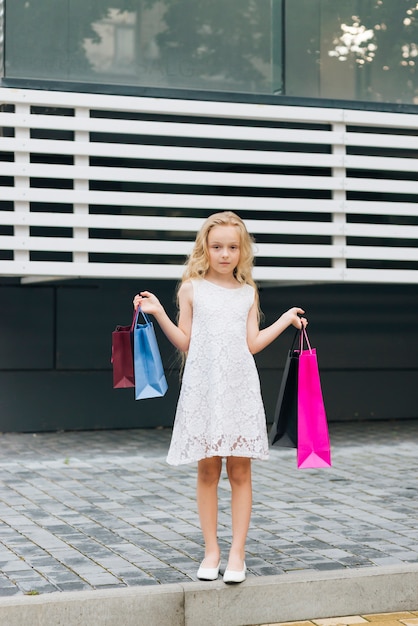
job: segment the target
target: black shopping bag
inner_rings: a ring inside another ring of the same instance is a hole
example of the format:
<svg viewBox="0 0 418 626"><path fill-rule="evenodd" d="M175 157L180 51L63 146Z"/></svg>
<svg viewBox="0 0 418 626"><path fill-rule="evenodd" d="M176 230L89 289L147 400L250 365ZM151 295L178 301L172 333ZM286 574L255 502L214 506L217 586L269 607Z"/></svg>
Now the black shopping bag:
<svg viewBox="0 0 418 626"><path fill-rule="evenodd" d="M297 414L298 410L298 370L300 349L295 349L296 340L300 337L300 331L297 331L291 347L288 353L282 378L272 427L269 434L270 444L285 447L297 448L298 438Z"/></svg>

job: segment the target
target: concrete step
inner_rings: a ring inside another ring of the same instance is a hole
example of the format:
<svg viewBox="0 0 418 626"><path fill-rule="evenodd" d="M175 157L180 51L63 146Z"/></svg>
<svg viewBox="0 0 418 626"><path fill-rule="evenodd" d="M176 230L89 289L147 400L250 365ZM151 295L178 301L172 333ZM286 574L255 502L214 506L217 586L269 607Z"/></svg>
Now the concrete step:
<svg viewBox="0 0 418 626"><path fill-rule="evenodd" d="M243 626L289 622L348 615L369 614L416 610L418 606L418 562L410 565L355 569L324 572L299 572L278 576L253 577L238 585L225 585L222 581L146 586L95 591L60 592L34 596L17 596L0 599L0 626Z"/></svg>

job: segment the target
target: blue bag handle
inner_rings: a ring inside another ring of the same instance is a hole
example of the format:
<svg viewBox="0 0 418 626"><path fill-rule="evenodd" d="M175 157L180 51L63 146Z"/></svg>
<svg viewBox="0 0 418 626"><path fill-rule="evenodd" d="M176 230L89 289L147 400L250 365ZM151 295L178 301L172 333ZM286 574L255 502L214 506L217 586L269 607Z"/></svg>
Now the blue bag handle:
<svg viewBox="0 0 418 626"><path fill-rule="evenodd" d="M142 310L139 304L138 306L134 313L131 329L132 332L138 322L139 315L141 314L145 322L145 324L149 324L151 323L150 319L146 313L142 311Z"/></svg>

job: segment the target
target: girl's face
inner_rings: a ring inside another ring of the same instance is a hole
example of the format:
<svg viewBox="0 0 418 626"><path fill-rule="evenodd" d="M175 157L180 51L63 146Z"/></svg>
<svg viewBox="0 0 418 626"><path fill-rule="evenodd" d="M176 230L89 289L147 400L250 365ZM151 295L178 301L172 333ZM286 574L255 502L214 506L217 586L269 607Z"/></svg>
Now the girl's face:
<svg viewBox="0 0 418 626"><path fill-rule="evenodd" d="M240 260L240 237L238 229L234 226L230 225L215 225L209 232L207 241L210 270L222 275L232 275Z"/></svg>

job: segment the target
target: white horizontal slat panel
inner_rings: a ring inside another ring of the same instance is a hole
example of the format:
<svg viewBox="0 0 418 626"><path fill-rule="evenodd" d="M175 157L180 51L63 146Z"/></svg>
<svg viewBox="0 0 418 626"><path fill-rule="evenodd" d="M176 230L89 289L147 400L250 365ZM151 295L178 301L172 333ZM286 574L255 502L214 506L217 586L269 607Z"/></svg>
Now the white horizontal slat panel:
<svg viewBox="0 0 418 626"><path fill-rule="evenodd" d="M344 166L347 168L352 168L366 170L387 171L389 179L391 172L418 172L418 160L413 158L395 158L370 156L348 155L344 157Z"/></svg>
<svg viewBox="0 0 418 626"><path fill-rule="evenodd" d="M225 140L303 143L322 144L343 143L343 133L328 131L316 131L276 128L272 127L230 126L223 125L148 121L122 120L112 119L110 125L107 119L63 116L60 119L60 130L147 136L220 139ZM22 115L10 113L2 113L2 125L23 128L32 128L56 130L57 126L56 116L42 115Z"/></svg>
<svg viewBox="0 0 418 626"><path fill-rule="evenodd" d="M345 189L352 191L385 192L393 193L414 194L418 194L418 181L398 180L367 179L363 178L347 178L345 181Z"/></svg>
<svg viewBox="0 0 418 626"><path fill-rule="evenodd" d="M0 225L25 225L43 227L49 227L111 229L147 231L167 231L167 218L155 216L137 216L121 215L115 216L88 214L84 215L69 213L48 213L36 212L15 214L9 211L0 211ZM254 234L299 235L315 235L324 236L343 235L355 237L376 237L400 239L418 239L418 226L401 226L394 224L343 224L335 222L294 222L278 220L274 221L268 220L259 221L255 220L246 220L246 224L249 231ZM195 233L203 223L203 219L172 217L169 223L170 231Z"/></svg>
<svg viewBox="0 0 418 626"><path fill-rule="evenodd" d="M182 184L248 187L271 187L325 189L342 189L344 180L330 177L310 176L289 176L269 174L194 171L180 170L116 168L67 166L57 165L54 168L54 176L58 179L69 179L107 181L168 184ZM51 167L35 164L18 166L6 163L0 170L0 176L2 171L11 176L14 169L17 176L46 177L50 174Z"/></svg>
<svg viewBox="0 0 418 626"><path fill-rule="evenodd" d="M294 189L322 189L329 190L344 189L352 191L365 191L418 194L418 181L369 179L357 178L344 178L313 176L292 176L268 174L241 173L151 169L111 168L64 166L56 166L53 171L57 179L71 179L105 181L169 184L181 185L185 184L219 186L254 187L264 187ZM35 165L24 165L15 168L18 176L44 177L48 175L48 168ZM0 168L0 175L10 176L14 168L9 164L5 164L4 168Z"/></svg>
<svg viewBox="0 0 418 626"><path fill-rule="evenodd" d="M291 245L279 244L260 244L256 246L256 256L265 256L271 258L325 258L363 259L376 260L387 260L418 261L418 248L396 247L359 246L317 245L295 244Z"/></svg>
<svg viewBox="0 0 418 626"><path fill-rule="evenodd" d="M140 240L91 239L48 237L18 237L0 236L0 248L7 250L55 251L64 252L80 251L94 253L112 253L146 255L179 255L186 257L192 250L193 242L181 241ZM255 249L255 255L260 257L279 258L327 258L334 256L341 256L342 248L338 246L331 246L287 244L256 244Z"/></svg>
<svg viewBox="0 0 418 626"><path fill-rule="evenodd" d="M30 151L37 154L83 155L107 157L111 154L114 158L172 161L184 161L208 163L223 163L309 167L344 167L344 157L336 154L288 152L249 150L234 150L226 148L195 148L179 146L160 146L137 144L56 141L46 140L31 140L30 145L27 140L3 139L0 146L3 151ZM8 164L2 162L0 165L1 169Z"/></svg>
<svg viewBox="0 0 418 626"><path fill-rule="evenodd" d="M417 129L417 119L415 114L403 114L387 112L369 111L363 111L347 109L348 110L344 110L343 116L345 124L356 125L366 127L386 127L393 128L394 135L397 133L396 129Z"/></svg>
<svg viewBox="0 0 418 626"><path fill-rule="evenodd" d="M287 212L292 211L308 213L310 212L321 213L344 212L344 202L329 200L322 200L275 198L258 198L239 196L221 196L215 195L201 196L189 194L133 193L125 194L114 192L89 192L88 200L90 204L94 204L130 207L177 209L206 209L214 211L230 210L239 212L243 210L277 212ZM28 199L32 202L45 203L62 203L67 204L79 200L83 197L82 192L75 192L71 190L21 189L1 187L1 199L11 201ZM7 215L7 211L0 211L0 221L3 215ZM113 215L108 215L108 220L112 219ZM359 212L366 213L366 209ZM51 212L53 216L58 215Z"/></svg>
<svg viewBox="0 0 418 626"><path fill-rule="evenodd" d="M168 255L166 256L179 255L185 257L190 253L194 242L146 240L95 239L54 237L16 237L0 236L0 249L9 250L17 249L18 250L71 252L110 253L146 255Z"/></svg>
<svg viewBox="0 0 418 626"><path fill-rule="evenodd" d="M36 276L72 278L112 278L153 279L178 279L182 276L184 269L184 265L158 264L96 263L78 263L74 268L74 263L70 262L31 261L26 263L10 261L0 261L0 271L2 275L9 276Z"/></svg>
<svg viewBox="0 0 418 626"><path fill-rule="evenodd" d="M117 253L159 255L188 255L192 249L193 243L180 241L94 239L80 239L40 237L18 237L0 236L0 248L6 250L59 251L82 251L94 253ZM324 258L341 257L355 259L376 259L413 261L418 261L418 248L398 247L358 246L347 246L343 247L328 245L290 244L256 244L255 253L258 257L281 258Z"/></svg>
<svg viewBox="0 0 418 626"><path fill-rule="evenodd" d="M343 227L344 235L356 237L384 238L403 239L416 239L418 244L418 226L401 226L394 224L356 224L348 223Z"/></svg>
<svg viewBox="0 0 418 626"><path fill-rule="evenodd" d="M345 246L343 253L345 258L350 259L384 260L411 261L418 261L418 246L415 248L401 247L355 246Z"/></svg>
<svg viewBox="0 0 418 626"><path fill-rule="evenodd" d="M349 146L354 146L386 148L406 149L415 150L417 149L417 137L399 134L385 134L359 133L346 133L344 143Z"/></svg>
<svg viewBox="0 0 418 626"><path fill-rule="evenodd" d="M276 120L289 119L297 122L302 121L311 121L327 123L334 121L343 121L345 112L337 109L314 109L310 107L278 107L274 105L219 102L158 98L138 97L66 92L48 92L33 90L19 90L2 88L0 101L4 103L22 103L40 106L75 107L85 107L91 109L105 109L111 111L122 111L143 113L228 118L248 120Z"/></svg>
<svg viewBox="0 0 418 626"><path fill-rule="evenodd" d="M111 215L60 213L34 212L16 215L10 211L0 211L0 224L7 225L19 224L42 227L87 228L140 230L155 230L166 231L169 225L170 231L178 231L195 233L203 223L203 219L193 218L183 218L179 217L173 218L168 222L166 217L139 215L132 216L122 215Z"/></svg>
<svg viewBox="0 0 418 626"><path fill-rule="evenodd" d="M85 228L133 230L144 231L165 231L169 228L170 232L183 232L196 233L203 223L203 219L173 217L168 219L164 217L138 215L134 216L119 215L115 216L88 214L58 213L52 213L35 212L16 215L12 212L0 212L0 224L5 225L17 224L44 227ZM271 234L318 235L335 235L344 234L345 228L343 224L331 222L292 222L280 220L268 221L246 220L246 224L249 231L254 234L265 233Z"/></svg>
<svg viewBox="0 0 418 626"><path fill-rule="evenodd" d="M366 215L375 215L417 217L417 203L396 202L357 201L348 200L344 202L345 211L347 214Z"/></svg>
<svg viewBox="0 0 418 626"><path fill-rule="evenodd" d="M248 231L254 235L261 234L284 235L313 235L326 236L339 235L344 233L344 225L334 222L291 221L278 220L274 221L270 220L257 220L249 219L245 221Z"/></svg>
<svg viewBox="0 0 418 626"><path fill-rule="evenodd" d="M133 264L93 263L79 264L75 269L72 263L44 262L17 263L13 261L0 261L0 273L5 276L28 276L73 278L77 277L94 278L130 278L138 280L163 279L170 279L179 280L184 270L184 265L158 264ZM418 273L413 270L384 270L362 269L318 268L258 267L257 265L254 269L254 278L258 281L266 281L270 283L309 282L317 282L390 283L418 284Z"/></svg>
<svg viewBox="0 0 418 626"><path fill-rule="evenodd" d="M82 203L107 206L122 206L150 208L157 207L179 209L189 208L194 209L201 208L215 211L230 210L239 212L243 210L266 211L285 211L296 210L310 212L322 212L327 213L340 210L344 204L328 200L314 201L304 199L294 203L286 198L243 197L245 196L233 197L215 195L161 194L126 192L80 191L57 189L25 188L19 188L1 187L1 194L2 200L39 202L37 203L61 203L65 204Z"/></svg>
<svg viewBox="0 0 418 626"><path fill-rule="evenodd" d="M15 276L54 276L179 278L183 265L171 265L173 258L186 256L191 249L193 236L203 222L202 212L233 210L244 215L247 226L257 239L255 277L263 281L375 281L417 282L417 214L418 181L413 180L418 169L417 162L398 150L416 150L417 116L314 108L194 101L0 89L0 102L16 105L15 112L0 112L0 122L12 136L0 137L0 181L2 185L0 197L0 247L14 259L0 261L0 273ZM114 263L118 255L146 256L150 263ZM34 258L62 253L73 261L30 261L29 250ZM156 115L153 120L123 119L125 112ZM31 138L28 129L40 129L50 139ZM88 254L101 255L102 263L89 262ZM287 267L286 259L298 259L298 267ZM352 148L361 148L362 156L346 154ZM65 233L48 230L52 227L71 229ZM61 140L64 132L73 133L73 139ZM381 178L374 180L373 171L384 172ZM158 120L158 114L177 116L172 118ZM352 177L352 170L362 170L362 176ZM315 259L330 267L315 267ZM367 224L352 222L357 215ZM108 231L111 239L96 236ZM41 107L47 107L53 114L47 116ZM105 111L117 111L116 120ZM63 213L51 210L62 204ZM353 268L357 260L365 267ZM160 264L160 257L167 259L167 265ZM384 192L385 203L377 199ZM352 245L355 237L362 245ZM398 201L410 196L411 202Z"/></svg>
<svg viewBox="0 0 418 626"><path fill-rule="evenodd" d="M360 283L378 283L411 284L418 284L418 272L415 270L410 270L406 269L402 270L389 270L391 269L377 270L364 268L360 269L354 269L350 268L345 270L343 279L345 282Z"/></svg>
<svg viewBox="0 0 418 626"><path fill-rule="evenodd" d="M77 264L79 274L74 275L73 262L43 262L35 261L28 263L17 263L10 261L0 261L0 271L3 275L14 276L26 276L30 274L37 276L51 276L101 278L131 278L140 280L159 279L180 279L184 271L184 264L179 265L163 264L91 263ZM318 276L320 281L340 282L344 277L344 270L329 268L315 268L263 267L255 266L254 271L254 279L261 280L285 282L289 281L318 282Z"/></svg>
<svg viewBox="0 0 418 626"><path fill-rule="evenodd" d="M364 283L397 283L418 284L418 273L413 270L392 270L370 269L322 268L289 268L261 267L256 266L254 269L254 278L259 281L267 281L271 283L277 282L281 283L294 282L299 282L303 283L310 282L322 282L339 283L343 282Z"/></svg>
<svg viewBox="0 0 418 626"><path fill-rule="evenodd" d="M280 258L296 258L300 259L305 258L315 258L328 259L336 257L341 259L342 253L342 247L337 245L321 245L317 244L313 245L307 244L256 244L255 251L257 257Z"/></svg>
<svg viewBox="0 0 418 626"><path fill-rule="evenodd" d="M300 122L344 123L365 126L386 126L395 128L417 128L416 115L370 111L347 110L330 108L281 106L261 104L217 102L207 101L174 99L94 94L86 94L75 92L44 91L1 88L0 101L4 103L19 103L43 106L98 108L115 111L186 115L254 120L290 120Z"/></svg>

